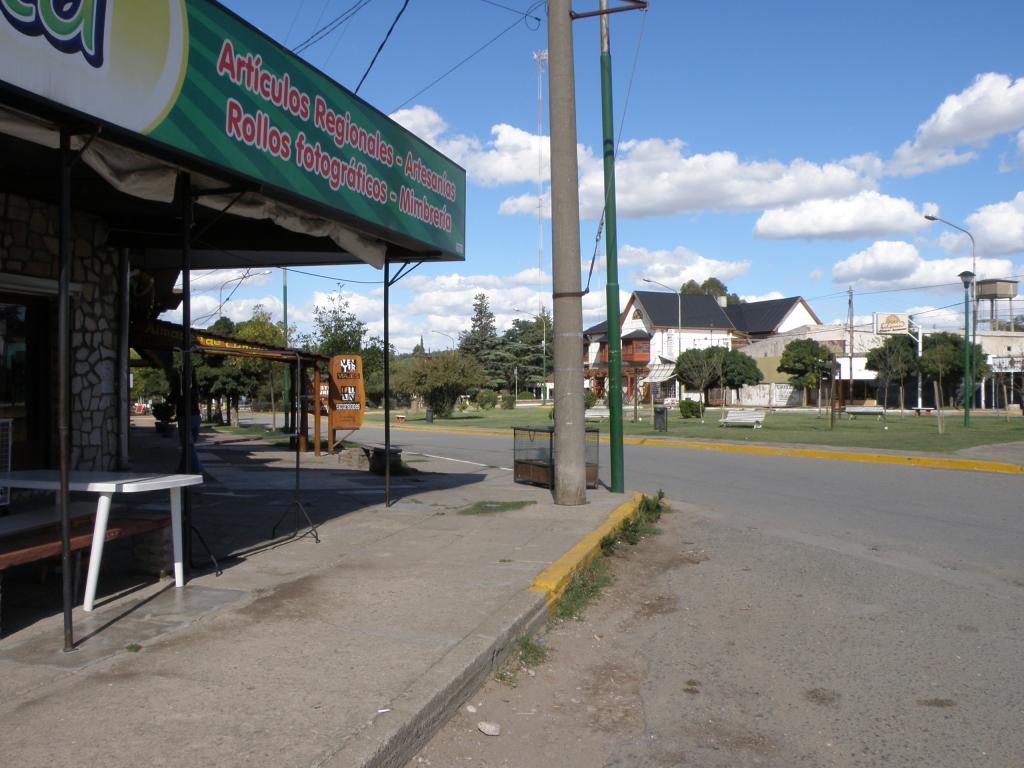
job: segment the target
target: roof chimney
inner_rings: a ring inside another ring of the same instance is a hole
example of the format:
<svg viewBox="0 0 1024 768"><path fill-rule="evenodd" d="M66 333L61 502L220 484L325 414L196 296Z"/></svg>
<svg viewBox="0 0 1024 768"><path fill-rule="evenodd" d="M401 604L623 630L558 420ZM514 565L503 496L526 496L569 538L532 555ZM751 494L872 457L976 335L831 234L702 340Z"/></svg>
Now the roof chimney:
<svg viewBox="0 0 1024 768"><path fill-rule="evenodd" d="M728 301L726 296L720 296L716 298L720 307L725 308Z"/></svg>

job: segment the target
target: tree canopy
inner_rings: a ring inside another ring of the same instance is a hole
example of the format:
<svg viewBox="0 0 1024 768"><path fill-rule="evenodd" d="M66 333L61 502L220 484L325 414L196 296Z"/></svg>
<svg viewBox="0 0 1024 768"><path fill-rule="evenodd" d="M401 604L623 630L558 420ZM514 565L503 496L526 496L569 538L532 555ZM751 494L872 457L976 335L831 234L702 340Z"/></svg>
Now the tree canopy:
<svg viewBox="0 0 1024 768"><path fill-rule="evenodd" d="M730 293L726 284L716 277L708 277L703 283L698 284L694 279L689 280L681 286L680 291L683 295L705 295L712 296L716 298L722 297L726 297L727 305L733 305L744 303L736 293Z"/></svg>
<svg viewBox="0 0 1024 768"><path fill-rule="evenodd" d="M790 374L790 381L793 385L807 390L817 387L825 374L831 372L832 362L832 353L826 346L812 339L794 339L787 344L783 351L777 368L779 372Z"/></svg>

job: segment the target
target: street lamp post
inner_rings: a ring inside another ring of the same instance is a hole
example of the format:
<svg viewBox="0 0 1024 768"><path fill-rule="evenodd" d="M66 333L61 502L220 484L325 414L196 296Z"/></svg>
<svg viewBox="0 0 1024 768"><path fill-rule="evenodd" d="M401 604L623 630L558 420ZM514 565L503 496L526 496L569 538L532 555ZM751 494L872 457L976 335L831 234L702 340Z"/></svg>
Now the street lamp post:
<svg viewBox="0 0 1024 768"><path fill-rule="evenodd" d="M526 315L538 320L542 327L542 404L546 405L547 386L546 375L546 321L542 313L538 315L516 308L512 308L514 312Z"/></svg>
<svg viewBox="0 0 1024 768"><path fill-rule="evenodd" d="M248 271L243 275L229 279L221 284L219 289L218 312L218 319L222 317L224 304L223 299L223 290L226 285L233 282L240 282L253 277L272 274L270 269L255 273L248 273Z"/></svg>
<svg viewBox="0 0 1024 768"><path fill-rule="evenodd" d="M678 326L676 330L677 342L677 358L681 351L681 331L682 327L681 310L681 292L675 291L668 286L658 281L647 278L642 278L643 282L654 284L660 286L668 291L676 294L678 309ZM677 378L675 383L676 395L676 399L680 400L680 384Z"/></svg>
<svg viewBox="0 0 1024 768"><path fill-rule="evenodd" d="M970 318L969 305L971 289L975 276L974 272L964 271L958 275L964 286L964 300L965 318L964 341L964 364L963 379L964 401L964 427L970 427L970 411L971 403L968 394L968 390L973 388L973 378L971 374L969 343Z"/></svg>
<svg viewBox="0 0 1024 768"><path fill-rule="evenodd" d="M431 330L431 332L447 337L451 341L452 345L451 349L454 349L455 344L455 340L453 336L444 332L436 330Z"/></svg>
<svg viewBox="0 0 1024 768"><path fill-rule="evenodd" d="M976 340L977 318L977 302L973 293L973 280L977 273L976 258L976 242L970 231L949 221L933 215L925 215L924 219L941 222L967 235L970 240L972 248L972 268L971 272L972 288L971 300L973 305L971 338L969 339L971 348L970 353L966 358L969 362L971 373L971 393L964 393L965 404L969 403L973 406L974 390L974 382L977 378L977 359L973 359ZM968 338L965 334L964 344L966 348L968 344Z"/></svg>

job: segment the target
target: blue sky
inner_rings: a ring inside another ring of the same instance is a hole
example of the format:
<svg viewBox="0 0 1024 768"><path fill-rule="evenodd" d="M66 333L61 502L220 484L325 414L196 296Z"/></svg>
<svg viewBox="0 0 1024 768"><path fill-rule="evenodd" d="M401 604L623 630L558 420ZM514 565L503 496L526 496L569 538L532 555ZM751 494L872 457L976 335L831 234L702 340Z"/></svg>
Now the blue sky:
<svg viewBox="0 0 1024 768"><path fill-rule="evenodd" d="M952 228L922 219L929 212L969 228L977 239L977 270L981 277L1017 276L1024 272L1024 61L1021 54L1024 2L866 2L841 4L797 1L652 0L649 10L611 16L616 122L623 125L617 170L621 288L648 288L642 276L673 286L714 275L748 298L803 295L824 322L846 318L846 288L852 285L857 319L876 311L915 311L926 326L963 326L958 273L971 266L969 242ZM475 293L487 293L501 329L526 310L550 306L550 219L544 218L542 243L537 222L538 159L543 193L548 191L546 70L543 83L543 124L538 138L536 51L547 48L545 5L523 17L532 0L412 0L359 94L468 168L466 262L420 267L392 290L392 339L400 351L408 351L422 335L428 349L446 348L468 324ZM592 18L574 22L581 194L581 262L588 263L594 248L602 186L598 22ZM338 290L373 333L382 330L382 274L368 267L339 267L288 276L289 322L304 330L316 304ZM371 0L350 21L302 55L344 86L354 90L403 0ZM290 48L357 3L353 0L229 1L227 6ZM281 272L227 284L225 315L245 319L257 302L281 316ZM193 314L217 312L220 285L241 272L194 273ZM584 326L604 319L603 240L590 294L584 300ZM418 92L511 25L510 30L431 88ZM596 9L598 0L573 0L577 11Z"/></svg>

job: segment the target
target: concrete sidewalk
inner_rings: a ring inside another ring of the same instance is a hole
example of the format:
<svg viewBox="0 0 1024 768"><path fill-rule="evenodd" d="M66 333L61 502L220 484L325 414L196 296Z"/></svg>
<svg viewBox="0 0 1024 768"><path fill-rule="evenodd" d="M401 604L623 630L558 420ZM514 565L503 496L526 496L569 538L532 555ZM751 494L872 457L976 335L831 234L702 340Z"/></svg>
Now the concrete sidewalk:
<svg viewBox="0 0 1024 768"><path fill-rule="evenodd" d="M5 763L28 766L67 763L109 766L401 766L480 683L513 640L548 617L544 592L531 591L538 575L584 540L630 498L591 490L588 506L555 507L547 490L514 484L508 471L489 470L431 473L452 468L421 457L406 457L421 474L393 478L393 506L382 506L382 479L339 466L337 458L303 456L301 500L319 527L320 544L308 535L270 537L270 529L281 516L290 535L294 454L252 439L204 433L199 455L211 479L195 493L194 522L217 555L236 554L222 561L223 573L200 572L180 591L169 580L127 583L105 573L99 588L108 590L93 615L75 611L77 652L63 654L60 609L24 624L0 643L0 733ZM523 500L524 508L480 514L462 514L473 503ZM161 446L144 451L153 436L133 428L134 447L153 459Z"/></svg>

